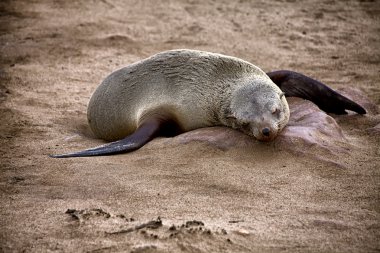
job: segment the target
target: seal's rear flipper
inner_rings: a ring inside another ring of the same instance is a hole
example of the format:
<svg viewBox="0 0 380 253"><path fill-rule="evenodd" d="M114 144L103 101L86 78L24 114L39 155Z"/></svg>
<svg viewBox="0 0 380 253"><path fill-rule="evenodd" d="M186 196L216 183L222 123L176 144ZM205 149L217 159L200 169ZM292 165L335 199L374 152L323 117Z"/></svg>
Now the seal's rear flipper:
<svg viewBox="0 0 380 253"><path fill-rule="evenodd" d="M278 71L266 73L278 87L284 92L286 97L300 97L311 101L317 105L322 110L329 113L340 114L347 114L346 110L350 110L360 114L366 114L366 110L361 106L333 90L324 84L318 81L299 73L285 70Z"/></svg>
<svg viewBox="0 0 380 253"><path fill-rule="evenodd" d="M50 157L55 158L83 157L96 156L101 156L115 154L125 153L133 151L138 149L157 136L162 135L168 136L177 134L180 129L173 119L167 116L165 117L161 115L157 115L149 117L145 117L145 119L140 125L134 133L130 135L123 139L100 146L94 148L72 153L53 155L49 155Z"/></svg>

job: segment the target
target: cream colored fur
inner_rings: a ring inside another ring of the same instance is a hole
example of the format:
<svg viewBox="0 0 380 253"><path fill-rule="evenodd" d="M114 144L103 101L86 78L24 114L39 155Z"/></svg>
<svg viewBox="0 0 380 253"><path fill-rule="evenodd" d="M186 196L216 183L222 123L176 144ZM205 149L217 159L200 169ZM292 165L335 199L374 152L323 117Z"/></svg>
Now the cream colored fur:
<svg viewBox="0 0 380 253"><path fill-rule="evenodd" d="M140 123L143 116L159 112L170 113L176 117L184 131L210 126L223 125L235 128L254 136L260 140L260 129L264 127L277 128L275 136L286 124L289 118L289 110L288 105L284 97L280 98L281 91L262 70L250 63L237 58L213 53L182 49L163 52L118 70L109 75L100 85L94 93L90 101L88 109L88 119L93 132L99 137L106 140L113 140L120 139L134 132ZM274 119L271 110L278 106L282 117ZM247 122L252 124L247 132L242 128L242 124L246 126ZM254 97L260 106L254 105L250 102Z"/></svg>

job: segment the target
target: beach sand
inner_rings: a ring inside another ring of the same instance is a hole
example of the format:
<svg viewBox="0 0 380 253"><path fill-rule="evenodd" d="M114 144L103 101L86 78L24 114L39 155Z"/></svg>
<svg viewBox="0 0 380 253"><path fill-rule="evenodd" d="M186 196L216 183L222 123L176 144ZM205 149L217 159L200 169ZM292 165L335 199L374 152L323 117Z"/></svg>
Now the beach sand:
<svg viewBox="0 0 380 253"><path fill-rule="evenodd" d="M121 0L83 1L14 0L0 3L0 214L0 252L379 252L380 248L380 23L380 1L374 1L242 1L144 1ZM220 127L200 129L172 138L157 138L139 150L128 154L90 158L52 159L47 154L75 151L103 144L102 140L96 139L88 127L86 113L87 105L93 91L108 74L117 69L161 51L179 48L199 49L239 57L255 64L267 72L282 69L297 71L326 83L364 106L368 113L363 116L352 113L340 116L327 115L308 102L289 98L292 114L291 123L273 143L262 143L233 130Z"/></svg>

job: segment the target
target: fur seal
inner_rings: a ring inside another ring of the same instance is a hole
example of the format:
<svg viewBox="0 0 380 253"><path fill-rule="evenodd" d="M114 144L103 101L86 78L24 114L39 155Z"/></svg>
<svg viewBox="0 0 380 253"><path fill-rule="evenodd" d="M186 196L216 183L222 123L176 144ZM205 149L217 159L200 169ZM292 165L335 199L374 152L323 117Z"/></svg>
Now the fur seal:
<svg viewBox="0 0 380 253"><path fill-rule="evenodd" d="M77 152L50 156L55 158L78 157L106 155L129 152L138 149L157 136L174 136L183 132L205 127L220 125L239 130L261 141L272 141L286 125L289 119L289 108L285 96L295 96L310 100L327 112L342 114L347 109L362 114L367 113L361 106L339 94L320 82L298 73L290 71L278 71L266 73L256 66L239 58L201 51L183 49L162 52L111 73L100 85L91 97L87 111L89 125L97 137L114 142L98 147Z"/></svg>

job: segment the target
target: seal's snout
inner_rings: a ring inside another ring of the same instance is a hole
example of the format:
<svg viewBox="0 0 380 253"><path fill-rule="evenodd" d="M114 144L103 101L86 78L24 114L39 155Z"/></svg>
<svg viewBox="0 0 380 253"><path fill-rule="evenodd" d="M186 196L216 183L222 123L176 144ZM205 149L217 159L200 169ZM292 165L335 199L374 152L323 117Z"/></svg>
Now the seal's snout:
<svg viewBox="0 0 380 253"><path fill-rule="evenodd" d="M275 130L277 129L274 129L268 126L266 126L262 128L257 132L259 133L257 137L256 138L260 141L267 142L271 141L275 139L278 133L279 132Z"/></svg>
<svg viewBox="0 0 380 253"><path fill-rule="evenodd" d="M262 134L265 136L269 137L271 132L269 128L267 127L266 127L262 129Z"/></svg>

